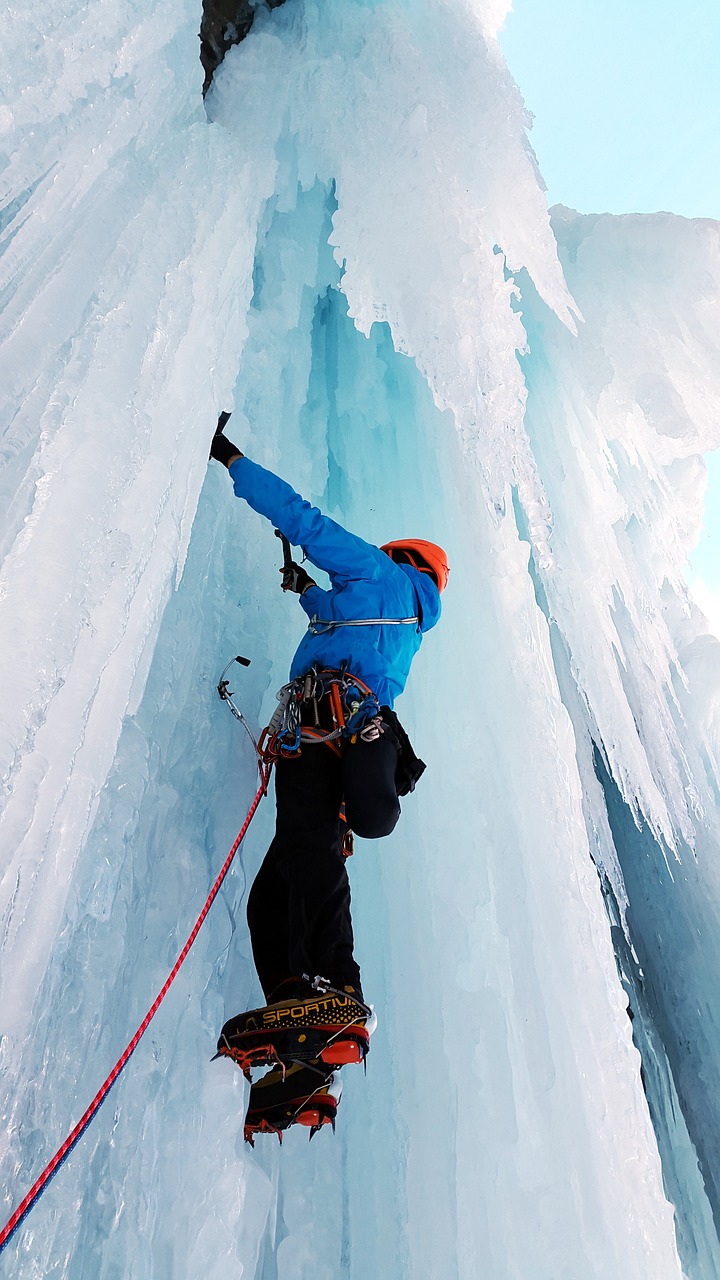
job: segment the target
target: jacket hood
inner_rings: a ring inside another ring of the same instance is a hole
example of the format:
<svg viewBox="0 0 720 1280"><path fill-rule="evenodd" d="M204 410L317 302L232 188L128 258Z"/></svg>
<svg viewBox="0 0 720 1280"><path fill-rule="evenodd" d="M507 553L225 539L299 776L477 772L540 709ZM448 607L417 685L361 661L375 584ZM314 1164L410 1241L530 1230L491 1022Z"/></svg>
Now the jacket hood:
<svg viewBox="0 0 720 1280"><path fill-rule="evenodd" d="M396 566L409 577L417 595L421 611L421 632L426 632L436 625L441 615L442 610L440 592L429 574L422 572L407 564L400 564Z"/></svg>

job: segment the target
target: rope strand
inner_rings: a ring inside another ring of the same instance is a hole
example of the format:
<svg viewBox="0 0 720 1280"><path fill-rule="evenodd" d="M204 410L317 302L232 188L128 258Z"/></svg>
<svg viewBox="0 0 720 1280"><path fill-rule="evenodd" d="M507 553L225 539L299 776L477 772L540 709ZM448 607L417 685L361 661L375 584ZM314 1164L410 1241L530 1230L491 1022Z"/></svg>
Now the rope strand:
<svg viewBox="0 0 720 1280"><path fill-rule="evenodd" d="M248 829L262 798L266 795L272 766L272 760L261 767L261 784L254 798L242 827L211 890L204 906L187 941L165 983L136 1032L82 1117L52 1158L40 1176L14 1212L0 1233L0 1253L4 1249L17 1229L66 1159L94 1117L131 1056L169 989L195 940L225 878L237 851Z"/></svg>

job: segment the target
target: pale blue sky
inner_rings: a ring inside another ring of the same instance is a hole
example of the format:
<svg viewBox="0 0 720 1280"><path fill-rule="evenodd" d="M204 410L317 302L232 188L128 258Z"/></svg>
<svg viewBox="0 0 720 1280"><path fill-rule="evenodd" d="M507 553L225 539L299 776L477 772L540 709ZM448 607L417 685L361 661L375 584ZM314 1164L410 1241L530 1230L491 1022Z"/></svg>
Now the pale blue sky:
<svg viewBox="0 0 720 1280"><path fill-rule="evenodd" d="M530 135L548 188L549 203L562 202L583 212L648 212L666 210L687 216L720 217L720 0L588 0L515 0L500 41L512 72L536 121Z"/></svg>
<svg viewBox="0 0 720 1280"><path fill-rule="evenodd" d="M580 0L516 0L499 39L512 73L535 120L530 136L548 189L548 204L562 203L584 212L654 212L662 209L689 217L720 217L720 0ZM701 578L716 596L715 628L720 632L720 452L708 456L710 478L705 513L706 532L692 557L691 576ZM703 606L709 615L710 603L707 597Z"/></svg>

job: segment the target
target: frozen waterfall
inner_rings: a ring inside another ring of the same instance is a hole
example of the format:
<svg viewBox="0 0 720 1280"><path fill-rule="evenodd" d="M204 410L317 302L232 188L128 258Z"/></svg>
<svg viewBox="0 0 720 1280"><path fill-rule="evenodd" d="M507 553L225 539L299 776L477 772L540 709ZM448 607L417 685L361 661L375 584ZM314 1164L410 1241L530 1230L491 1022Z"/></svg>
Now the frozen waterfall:
<svg viewBox="0 0 720 1280"><path fill-rule="evenodd" d="M253 750L214 692L221 668L237 652L253 659L232 687L250 721L266 724L305 620L278 588L278 545L268 525L240 502L207 451L219 409L233 409L232 439L346 526L373 542L413 534L447 546L452 569L442 622L427 638L397 709L428 769L389 840L359 843L351 869L358 960L379 1019L366 1074L346 1067L337 1134L242 1144L246 1083L229 1061L209 1062L222 1020L259 1000L244 916L244 896L272 834L272 804L266 801L179 977L106 1105L0 1257L0 1274L31 1280L215 1280L230 1274L272 1280L707 1280L720 1276L720 646L687 593L682 569L700 528L705 451L720 447L720 225L670 216L589 217L546 205L522 102L495 41L506 0L294 0L258 13L250 37L229 53L203 106L195 2L41 0L6 16L0 218L2 395L0 626L0 1095L3 1222L35 1180L112 1067L169 972L242 821L257 784Z"/></svg>

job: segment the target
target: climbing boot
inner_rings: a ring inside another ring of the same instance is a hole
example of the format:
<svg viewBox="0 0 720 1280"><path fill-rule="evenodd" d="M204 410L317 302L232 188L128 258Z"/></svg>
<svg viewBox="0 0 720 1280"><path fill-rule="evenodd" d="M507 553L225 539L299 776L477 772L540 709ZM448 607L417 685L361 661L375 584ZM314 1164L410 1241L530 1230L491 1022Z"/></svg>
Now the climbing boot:
<svg viewBox="0 0 720 1280"><path fill-rule="evenodd" d="M332 987L322 979L304 980L300 989L262 1007L240 1014L226 1022L221 1031L216 1056L228 1056L238 1064L248 1079L254 1067L317 1059L330 1068L364 1061L369 1048L370 1035L375 1025L374 1014L350 986L343 990Z"/></svg>

